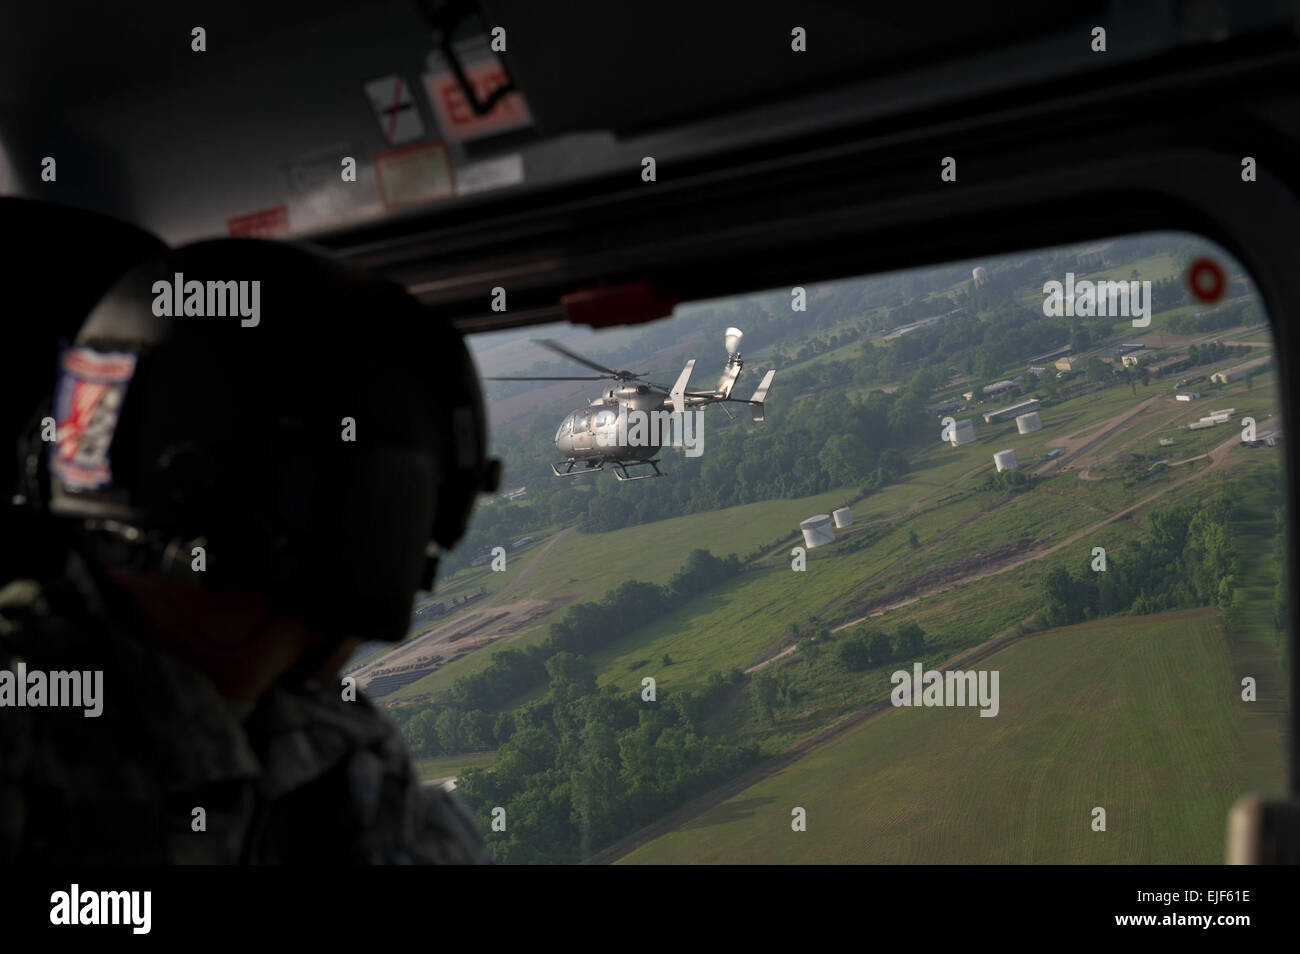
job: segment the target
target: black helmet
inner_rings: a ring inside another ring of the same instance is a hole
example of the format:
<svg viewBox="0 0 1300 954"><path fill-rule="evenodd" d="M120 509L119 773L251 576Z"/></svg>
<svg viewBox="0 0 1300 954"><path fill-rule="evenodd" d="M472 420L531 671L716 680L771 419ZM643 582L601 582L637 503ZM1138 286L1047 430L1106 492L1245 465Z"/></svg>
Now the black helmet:
<svg viewBox="0 0 1300 954"><path fill-rule="evenodd" d="M36 408L49 393L59 343L72 337L96 302L131 267L167 250L163 242L138 228L97 213L24 198L0 197L0 224L8 235L23 236L5 250L9 275L22 277L5 285L7 311L15 318L6 322L4 333L5 369L0 375L0 439L5 447L0 484L0 585L19 577L40 578L59 573L66 550L60 529L29 506L13 450L23 443L25 433L47 412Z"/></svg>
<svg viewBox="0 0 1300 954"><path fill-rule="evenodd" d="M82 520L102 560L148 562L211 586L256 588L279 608L324 632L384 639L404 637L416 588L431 587L433 545L448 549L462 537L476 493L496 489L500 465L486 458L484 409L477 378L461 335L392 283L346 269L302 248L275 242L230 239L197 243L167 254L129 272L96 306L61 359L53 412L56 440L48 446L48 502L52 514Z"/></svg>

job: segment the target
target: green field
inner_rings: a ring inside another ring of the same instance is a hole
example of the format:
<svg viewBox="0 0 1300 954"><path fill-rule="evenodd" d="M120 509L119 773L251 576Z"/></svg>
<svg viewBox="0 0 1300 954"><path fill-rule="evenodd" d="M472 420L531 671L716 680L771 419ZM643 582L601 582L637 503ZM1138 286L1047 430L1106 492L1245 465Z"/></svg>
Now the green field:
<svg viewBox="0 0 1300 954"><path fill-rule="evenodd" d="M592 656L600 683L636 692L644 676L653 676L662 689L700 688L711 672L753 666L789 645L788 624L815 616L830 623L854 617L853 606L889 590L934 564L969 555L972 549L1030 532L1050 543L1108 518L1122 504L1133 504L1192 472L1173 467L1163 479L1142 486L1140 495L1126 492L1120 481L1079 481L1070 474L1048 479L1031 492L1009 497L977 495L896 520L866 548L850 549L851 536L811 552L806 573L791 573L784 551L760 562L758 567L647 626L630 628L619 641ZM1102 545L1115 557L1140 529L1140 521L1117 520L1048 556L985 578L958 584L939 595L925 597L862 624L892 632L904 621L916 622L927 634L926 664L934 664L1024 622L1040 608L1042 575L1054 565L1087 564L1093 545ZM864 683L875 693L888 688L888 667L861 676L842 672L829 652L808 663L796 655L784 657L779 669L804 695L796 716L769 727L755 724L745 703L712 726L726 736L753 738L774 753L860 708ZM1240 450L1219 469L1212 485L1196 479L1159 497L1161 506L1196 502L1212 487L1274 466L1270 455ZM909 529L918 529L923 545L914 550L905 539Z"/></svg>
<svg viewBox="0 0 1300 954"><path fill-rule="evenodd" d="M1260 720L1239 698L1231 646L1216 611L1189 610L1144 617L1112 618L1032 635L975 665L1000 672L1000 714L983 719L971 708L900 708L886 711L621 860L630 863L1220 863L1227 809L1238 795L1249 790L1279 791L1285 783L1279 720ZM798 806L807 811L807 831L791 831L791 811ZM1092 831L1092 809L1105 808L1107 831ZM1242 736L1264 733L1272 744L1241 746ZM1274 666L1260 682L1280 677Z"/></svg>
<svg viewBox="0 0 1300 954"><path fill-rule="evenodd" d="M514 598L597 599L627 578L664 583L695 546L718 554L747 553L785 538L788 545L773 550L752 572L642 630L631 626L623 638L593 658L601 682L634 688L646 674L679 686L699 684L712 672L752 666L778 650L790 621L817 615L835 620L861 600L877 596L931 565L957 560L1023 534L1047 542L1065 537L1206 467L1203 461L1170 468L1132 489L1103 467L1092 480L1079 480L1072 470L1044 479L1032 492L1005 498L972 490L992 468L993 451L1012 447L1027 470L1040 466L1051 446L1123 413L1149 397L1169 394L1167 382L1135 388L1116 386L1041 409L1042 431L1020 436L1013 421L987 425L977 418L975 443L956 448L936 441L915 454L909 475L853 504L855 529L833 545L809 552L808 573L790 573L788 552L802 518L845 504L854 494L849 488L797 500L773 500L598 534L567 533L514 592ZM1137 425L1098 448L1109 453L1121 444L1136 452L1181 459L1203 453L1232 436L1230 425L1189 433L1174 426L1218 407L1235 406L1239 416L1253 413L1261 422L1276 406L1275 374L1260 375L1249 388L1242 380L1187 408L1168 400L1145 414ZM1024 617L1037 595L1033 584L1049 564L1027 567L993 588L984 580L968 598L967 645L973 645ZM562 608L486 650L474 652L384 698L405 701L435 694L490 664L492 651L508 646L520 648L542 641ZM952 628L923 601L914 611L923 628ZM866 550L845 552L857 532L882 533ZM541 548L540 541L508 564L511 580ZM1126 534L1126 526L1113 524L1097 542L1112 546ZM1159 449L1155 438L1176 433L1180 443L1168 453ZM1221 468L1213 482L1227 481L1232 468ZM909 546L908 531L916 531L922 546ZM890 615L890 626L914 615ZM673 659L671 669L660 666L665 652ZM1242 457L1242 467L1266 459Z"/></svg>
<svg viewBox="0 0 1300 954"><path fill-rule="evenodd" d="M628 578L663 583L676 572L693 548L705 548L717 555L744 554L796 532L800 519L841 505L853 496L852 490L837 490L797 500L773 500L641 525L607 533L591 534L572 532L563 537L512 595L515 599L566 597L596 600ZM479 671L491 663L491 651L507 647L522 648L546 638L548 626L564 613L558 609L508 639L492 644L490 650L473 652L384 698L391 701L422 697L448 689L458 677ZM535 543L528 554L506 565L516 574L540 547Z"/></svg>
<svg viewBox="0 0 1300 954"><path fill-rule="evenodd" d="M632 862L1027 862L1214 863L1221 860L1225 812L1239 793L1280 788L1285 683L1280 679L1277 573L1279 451L1240 446L1240 418L1252 415L1263 432L1275 427L1280 394L1273 372L1221 387L1201 381L1202 400L1175 402L1173 377L1121 383L1039 408L1042 430L1021 436L1013 420L986 425L979 414L1034 396L1032 377L1021 396L991 399L952 416L974 419L976 441L955 449L942 440L937 418L906 445L907 473L876 489L847 486L803 499L771 500L590 535L567 529L542 559L546 538L511 558L507 575L467 569L445 582L443 593L514 585L506 599L557 600L547 615L393 694L391 700L435 699L457 679L487 667L495 650L538 645L574 601L597 601L627 579L665 584L695 548L747 557L740 571L644 620L630 613L587 642L596 683L618 697L636 697L650 675L665 699L690 707L702 698L692 736L785 759L779 771L761 766L701 806L663 820L655 838L623 859ZM1161 593L1134 590L1102 611L1214 602L1218 607L1102 619L1038 633L1050 620L1089 618L1058 612L1060 586L1043 584L1048 571L1084 572L1096 545L1125 568L1126 553L1151 554L1149 513L1230 504L1239 522L1187 554L1186 575L1160 579ZM929 669L997 640L998 652L971 666L1002 673L1002 714L985 720L969 709L888 709L862 723L864 707L887 695L896 662L849 663L854 646L877 632L894 637L905 622L925 633L919 660ZM806 572L791 572L800 519L851 503L854 522L830 544L806 552ZM507 711L547 700L548 685L531 675L504 695L476 691L454 705ZM1174 270L1167 254L1088 277L1158 279ZM425 778L495 763L485 754L436 760L421 767ZM993 479L993 453L1013 449L1028 483ZM1212 410L1233 407L1233 421L1191 433L1184 426ZM1242 672L1260 678L1260 703L1247 706L1235 695ZM1217 588L1183 593L1183 581L1206 579L1199 567L1213 567ZM494 771L497 785L523 784L505 757ZM597 767L573 761L560 775L594 781ZM1183 374L1203 375L1246 360L1236 355ZM790 809L808 810L808 832L790 831ZM856 340L805 364L854 356ZM1095 805L1107 809L1108 831L1089 828ZM454 751L456 743L432 739L422 752ZM802 396L790 393L781 413L797 415ZM502 753L514 754L514 740L501 736Z"/></svg>
<svg viewBox="0 0 1300 954"><path fill-rule="evenodd" d="M1137 280L1156 282L1178 275L1180 270L1176 261L1172 255L1163 252L1094 272L1075 272L1075 281L1130 281L1133 269L1139 272ZM1037 307L1042 305L1043 295L1040 288L1032 288L1020 297L1026 304ZM1065 276L1057 276L1063 281Z"/></svg>

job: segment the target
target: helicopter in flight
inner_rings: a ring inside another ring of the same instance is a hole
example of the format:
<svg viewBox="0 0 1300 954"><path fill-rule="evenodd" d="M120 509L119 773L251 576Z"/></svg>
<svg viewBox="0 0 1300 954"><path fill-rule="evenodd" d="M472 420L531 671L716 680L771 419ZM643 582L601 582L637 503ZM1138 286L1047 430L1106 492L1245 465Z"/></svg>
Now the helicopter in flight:
<svg viewBox="0 0 1300 954"><path fill-rule="evenodd" d="M738 348L744 332L729 326L724 334L728 357L715 390L689 390L689 382L696 360L690 359L672 387L643 380L644 374L611 369L571 351L550 339L537 342L549 349L601 373L595 376L489 377L484 380L529 380L533 381L600 380L611 379L616 383L588 405L569 413L560 424L553 441L565 459L550 466L558 478L598 472L609 466L619 481L665 476L659 469L657 454L666 446L686 445L688 457L692 455L688 414L699 414L709 405L718 404L732 417L726 403L748 404L755 423L764 421L764 402L776 371L768 369L750 400L730 397L744 365ZM632 476L628 468L649 466L654 472ZM676 437L669 437L674 420L677 424Z"/></svg>

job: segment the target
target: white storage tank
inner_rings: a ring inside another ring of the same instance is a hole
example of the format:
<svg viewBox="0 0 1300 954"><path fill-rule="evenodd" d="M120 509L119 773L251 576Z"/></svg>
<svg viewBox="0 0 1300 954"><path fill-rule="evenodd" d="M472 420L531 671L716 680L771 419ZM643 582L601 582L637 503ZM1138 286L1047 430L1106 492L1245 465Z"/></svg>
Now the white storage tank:
<svg viewBox="0 0 1300 954"><path fill-rule="evenodd" d="M851 511L849 507L836 508L832 513L835 528L844 528L850 526L852 523Z"/></svg>
<svg viewBox="0 0 1300 954"><path fill-rule="evenodd" d="M973 442L975 438L973 421L969 419L956 421L951 433L950 441L951 445L955 447L964 445Z"/></svg>
<svg viewBox="0 0 1300 954"><path fill-rule="evenodd" d="M1041 430L1042 425L1037 411L1020 415L1015 418L1018 431L1021 434L1027 434Z"/></svg>
<svg viewBox="0 0 1300 954"><path fill-rule="evenodd" d="M994 453L994 462L998 472L1016 470L1018 466L1014 450L1008 449Z"/></svg>
<svg viewBox="0 0 1300 954"><path fill-rule="evenodd" d="M834 542L835 536L831 515L827 514L819 514L801 521L800 527L807 547L812 548Z"/></svg>

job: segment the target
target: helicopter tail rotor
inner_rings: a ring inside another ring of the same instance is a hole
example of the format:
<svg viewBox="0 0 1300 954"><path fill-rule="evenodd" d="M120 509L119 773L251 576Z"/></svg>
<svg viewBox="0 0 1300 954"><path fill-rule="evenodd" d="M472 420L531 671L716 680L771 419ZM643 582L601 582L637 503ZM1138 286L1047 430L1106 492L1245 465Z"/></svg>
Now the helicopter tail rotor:
<svg viewBox="0 0 1300 954"><path fill-rule="evenodd" d="M678 413L683 413L686 407L685 396L685 390L688 384L696 360L690 359L669 392L670 400L674 409Z"/></svg>
<svg viewBox="0 0 1300 954"><path fill-rule="evenodd" d="M750 400L746 403L750 405L751 414L754 422L762 422L764 418L764 402L768 391L775 375L775 369L770 369L766 373Z"/></svg>

